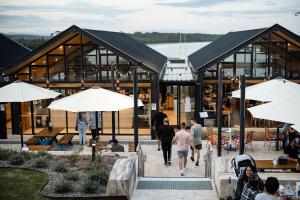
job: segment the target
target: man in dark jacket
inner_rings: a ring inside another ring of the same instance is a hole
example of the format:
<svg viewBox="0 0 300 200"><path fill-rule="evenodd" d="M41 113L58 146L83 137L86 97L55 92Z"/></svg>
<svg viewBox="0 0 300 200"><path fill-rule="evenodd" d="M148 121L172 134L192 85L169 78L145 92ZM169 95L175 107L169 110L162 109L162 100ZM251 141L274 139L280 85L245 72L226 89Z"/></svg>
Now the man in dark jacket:
<svg viewBox="0 0 300 200"><path fill-rule="evenodd" d="M171 165L171 156L172 142L174 135L175 137L175 132L173 128L174 127L169 126L169 123L168 118L164 118L163 122L164 124L159 127L158 132L158 137L160 138L163 152L164 161L164 165L166 166Z"/></svg>
<svg viewBox="0 0 300 200"><path fill-rule="evenodd" d="M158 133L158 131L160 126L164 124L163 123L164 118L167 118L167 115L161 111L159 112L158 112L153 115L151 123L154 130L152 130L156 132L156 137ZM158 136L157 139L157 143L158 147L157 150L160 151L160 140Z"/></svg>

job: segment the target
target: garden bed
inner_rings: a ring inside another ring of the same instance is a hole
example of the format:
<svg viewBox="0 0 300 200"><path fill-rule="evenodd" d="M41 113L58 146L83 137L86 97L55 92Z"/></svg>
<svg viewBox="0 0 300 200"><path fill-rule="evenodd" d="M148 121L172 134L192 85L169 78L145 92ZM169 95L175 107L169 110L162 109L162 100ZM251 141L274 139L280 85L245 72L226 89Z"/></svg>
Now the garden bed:
<svg viewBox="0 0 300 200"><path fill-rule="evenodd" d="M87 198L104 197L106 192L106 187L109 177L110 172L115 162L119 158L116 156L107 156L97 157L93 163L91 156L80 156L76 153L66 156L56 156L43 152L34 153L24 152L18 152L4 149L0 149L0 167L14 167L38 170L47 174L48 176L48 181L42 189L41 192L45 197L57 199L60 198L72 198L83 197Z"/></svg>

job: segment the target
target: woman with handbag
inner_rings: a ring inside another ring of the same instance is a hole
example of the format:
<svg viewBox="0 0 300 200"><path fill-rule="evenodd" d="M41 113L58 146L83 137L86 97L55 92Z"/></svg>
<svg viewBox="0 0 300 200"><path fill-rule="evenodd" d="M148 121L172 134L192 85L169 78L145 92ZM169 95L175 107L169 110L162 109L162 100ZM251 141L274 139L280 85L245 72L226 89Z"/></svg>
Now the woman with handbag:
<svg viewBox="0 0 300 200"><path fill-rule="evenodd" d="M86 143L86 130L88 123L86 116L86 113L84 112L80 112L77 114L76 121L76 129L78 130L79 136L79 141L80 145L85 145Z"/></svg>

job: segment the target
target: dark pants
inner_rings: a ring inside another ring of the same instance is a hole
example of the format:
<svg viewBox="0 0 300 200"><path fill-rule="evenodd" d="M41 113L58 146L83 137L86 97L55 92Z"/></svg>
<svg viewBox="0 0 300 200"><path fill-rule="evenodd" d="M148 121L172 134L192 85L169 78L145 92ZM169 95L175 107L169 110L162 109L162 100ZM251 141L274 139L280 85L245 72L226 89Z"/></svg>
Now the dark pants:
<svg viewBox="0 0 300 200"><path fill-rule="evenodd" d="M99 133L97 133L96 129L91 129L92 137L95 141L95 139L98 135L99 137Z"/></svg>
<svg viewBox="0 0 300 200"><path fill-rule="evenodd" d="M163 143L161 144L162 146L164 161L166 163L171 162L171 153L172 153L171 151L172 147L172 143Z"/></svg>

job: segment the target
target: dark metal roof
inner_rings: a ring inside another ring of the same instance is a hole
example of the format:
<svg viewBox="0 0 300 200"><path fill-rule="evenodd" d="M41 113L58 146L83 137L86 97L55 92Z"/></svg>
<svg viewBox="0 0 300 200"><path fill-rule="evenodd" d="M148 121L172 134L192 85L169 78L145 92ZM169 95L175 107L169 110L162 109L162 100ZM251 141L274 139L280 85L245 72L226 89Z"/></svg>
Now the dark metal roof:
<svg viewBox="0 0 300 200"><path fill-rule="evenodd" d="M188 56L189 61L195 70L199 69L204 70L209 67L217 63L236 52L250 44L261 37L274 31L277 31L284 34L291 40L298 42L300 42L300 37L292 32L277 24L276 23L273 27L249 30L234 32L230 32L199 50Z"/></svg>
<svg viewBox="0 0 300 200"><path fill-rule="evenodd" d="M166 63L167 57L163 55L144 44L134 39L128 35L124 33L118 32L112 32L93 30L87 29L83 29L87 32L93 35L103 41L104 41L114 48L115 48L127 55L141 62L146 66L157 72L161 71L165 63Z"/></svg>
<svg viewBox="0 0 300 200"><path fill-rule="evenodd" d="M10 64L31 51L30 49L15 41L5 35L0 33L0 69L2 69L9 65Z"/></svg>
<svg viewBox="0 0 300 200"><path fill-rule="evenodd" d="M96 43L104 47L122 57L134 63L132 64L143 63L141 64L150 70L157 72L160 72L162 69L167 59L168 58L147 46L135 40L129 36L124 33L112 32L101 31L85 29L82 29L74 25L67 29L32 51L28 54L19 59L11 64L11 67L7 67L4 72L9 74L19 69L25 65L29 63L34 59L38 58L39 55L45 53L55 46L59 45L60 41L63 41L67 39L69 35L81 34L86 37L89 38Z"/></svg>

